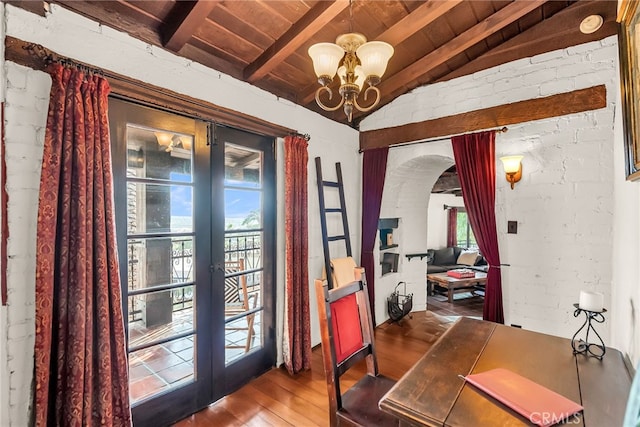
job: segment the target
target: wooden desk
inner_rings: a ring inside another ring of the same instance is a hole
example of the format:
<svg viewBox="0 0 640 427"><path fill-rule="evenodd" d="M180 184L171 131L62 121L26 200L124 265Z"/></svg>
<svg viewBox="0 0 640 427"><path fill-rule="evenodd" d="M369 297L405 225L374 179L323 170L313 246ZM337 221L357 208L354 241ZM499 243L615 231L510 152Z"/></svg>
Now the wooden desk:
<svg viewBox="0 0 640 427"><path fill-rule="evenodd" d="M435 283L443 288L447 289L449 303L453 303L453 295L455 292L466 291L470 289L484 289L487 279L487 273L481 272L476 272L475 277L467 278L457 278L450 276L446 273L437 273L427 274L428 295L432 295L432 284Z"/></svg>
<svg viewBox="0 0 640 427"><path fill-rule="evenodd" d="M584 411L575 422L572 418L571 426L621 426L631 383L631 375L627 370L620 352L609 348L602 362L581 354L573 356L571 340L463 317L442 336L436 343L396 384L379 402L380 408L400 419L403 425L464 427L530 425L527 419L463 381L458 375L481 372L498 367L509 369L575 401L584 407Z"/></svg>

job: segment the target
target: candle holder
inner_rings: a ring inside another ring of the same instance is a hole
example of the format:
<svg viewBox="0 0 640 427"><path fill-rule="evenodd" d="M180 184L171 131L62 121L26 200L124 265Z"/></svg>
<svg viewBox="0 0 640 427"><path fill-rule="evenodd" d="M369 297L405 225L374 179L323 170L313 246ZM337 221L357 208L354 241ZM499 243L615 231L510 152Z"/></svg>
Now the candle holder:
<svg viewBox="0 0 640 427"><path fill-rule="evenodd" d="M581 313L585 313L586 318L583 324L574 335L571 342L574 354L583 353L601 360L606 352L606 348L602 339L593 326L592 322L603 323L605 319L603 314L608 310L603 308L602 311L593 311L581 309L578 303L573 304L576 309L574 312L574 317L578 317ZM589 335L592 331L597 337L601 344L593 343L589 343ZM581 331L586 328L585 340L580 339L576 340L576 338Z"/></svg>

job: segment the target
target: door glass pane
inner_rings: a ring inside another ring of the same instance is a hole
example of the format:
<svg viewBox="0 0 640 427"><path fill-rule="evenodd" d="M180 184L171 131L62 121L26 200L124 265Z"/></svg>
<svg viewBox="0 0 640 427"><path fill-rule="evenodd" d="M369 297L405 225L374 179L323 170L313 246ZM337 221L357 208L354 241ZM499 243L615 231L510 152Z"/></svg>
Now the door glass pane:
<svg viewBox="0 0 640 427"><path fill-rule="evenodd" d="M128 234L179 232L193 232L193 186L179 185L164 185L130 182L127 186L128 214Z"/></svg>
<svg viewBox="0 0 640 427"><path fill-rule="evenodd" d="M263 196L262 181L263 157L262 152L226 143L225 148L225 325L225 360L228 364L263 346L263 337L261 315L263 297L262 293L263 273L262 257L263 225Z"/></svg>
<svg viewBox="0 0 640 427"><path fill-rule="evenodd" d="M193 286L187 286L164 291L146 293L129 296L129 348L135 348L166 339L186 332L190 332L194 330L193 305Z"/></svg>
<svg viewBox="0 0 640 427"><path fill-rule="evenodd" d="M192 154L193 136L170 132L164 130L145 128L128 124L127 129L127 162L128 170L135 170L134 177L170 180L176 180L174 175L181 175L180 182L192 182Z"/></svg>
<svg viewBox="0 0 640 427"><path fill-rule="evenodd" d="M195 363L196 333L194 249L195 245L193 199L192 155L193 137L163 130L127 125L127 181L126 186L127 230L127 279L128 337L131 402L135 403L194 381L196 377ZM143 235L150 233L154 236L148 238Z"/></svg>
<svg viewBox="0 0 640 427"><path fill-rule="evenodd" d="M132 403L136 403L155 394L168 391L172 388L192 382L195 377L195 370L193 361L195 352L195 335L190 335L171 341L132 352L129 355L130 397Z"/></svg>
<svg viewBox="0 0 640 427"><path fill-rule="evenodd" d="M128 239L127 251L128 261L128 287L129 291L174 283L194 282L194 238L189 236L184 237L176 237L137 239Z"/></svg>
<svg viewBox="0 0 640 427"><path fill-rule="evenodd" d="M257 229L262 227L261 200L261 192L257 191L253 191L231 188L225 188L225 229L230 230Z"/></svg>
<svg viewBox="0 0 640 427"><path fill-rule="evenodd" d="M225 184L247 188L260 188L262 183L262 160L263 156L260 151L227 143L225 146Z"/></svg>

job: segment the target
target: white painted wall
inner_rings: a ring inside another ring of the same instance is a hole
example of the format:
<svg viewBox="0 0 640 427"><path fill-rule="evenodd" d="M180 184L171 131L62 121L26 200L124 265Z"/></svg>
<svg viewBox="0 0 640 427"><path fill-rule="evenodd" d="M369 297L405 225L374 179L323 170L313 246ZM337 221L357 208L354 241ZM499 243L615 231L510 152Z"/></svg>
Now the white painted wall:
<svg viewBox="0 0 640 427"><path fill-rule="evenodd" d="M427 248L437 249L447 247L448 210L443 209L445 205L464 208L464 203L462 197L449 194L431 194L429 204L427 218L428 235L427 236Z"/></svg>
<svg viewBox="0 0 640 427"><path fill-rule="evenodd" d="M8 339L7 330L7 309L5 305L0 305L0 426L9 425L8 415L9 401L9 378L8 371L7 348ZM0 2L0 32L0 40L4 40L5 34L5 23L4 16L5 2ZM3 77L0 81L0 103L5 103L5 95L6 81ZM0 64L2 64L2 75L5 75L4 66L4 42L0 47ZM4 271L6 266L0 258L0 271ZM5 238L0 227L0 241ZM2 213L0 209L0 225L2 222ZM0 160L0 175L2 172L2 163Z"/></svg>
<svg viewBox="0 0 640 427"><path fill-rule="evenodd" d="M528 329L570 338L582 322L573 317L573 303L577 301L581 289L604 292L606 306L611 308L606 321L599 329L606 343L629 352L629 347L617 334L628 335L632 322L629 314L622 314L612 296L613 290L637 288L637 278L630 283L613 282L614 265L619 268L619 262L614 260L614 220L614 207L620 204L624 212L629 201L614 198L614 188L623 187L624 177L620 164L621 151L613 148L622 144L614 131L614 116L619 83L617 65L617 44L615 36L604 40L548 53L506 64L453 80L420 88L398 98L363 121L360 127L363 131L431 119L602 84L607 86L607 107L599 110L509 126L509 132L496 136L496 164L497 172L496 217L502 262L512 264L502 270L506 323L517 323ZM390 149L390 166L405 163L396 159L403 156L408 159L444 155L452 158L450 143L437 142ZM511 191L497 157L517 153L524 155L522 181ZM388 197L386 189L382 208L386 216L404 216L407 211ZM406 247L423 246L424 236L414 232L404 235ZM630 258L637 254L637 239L626 239L617 251L624 252L630 247ZM506 234L506 220L518 220L518 235ZM411 268L412 280L424 282L422 267ZM429 170L436 178L443 169L441 164ZM638 210L637 194L631 203L635 205L625 220ZM411 185L413 176L400 177L406 187ZM412 216L426 215L426 208L415 206L423 211ZM392 177L394 167L388 167L387 178ZM377 314L384 302L377 300ZM418 190L416 197L424 197L424 191ZM447 145L448 154L443 153L443 144Z"/></svg>
<svg viewBox="0 0 640 427"><path fill-rule="evenodd" d="M410 262L405 254L425 252L428 248L427 212L430 201L430 192L441 173L453 165L453 155L450 143L446 140L428 145L422 144L390 149L381 208L381 217L396 217L400 219L399 230L394 233L394 242L399 244L397 251L400 254L398 272L381 276L381 268L379 264L380 255L377 243L374 252L376 262L376 295L375 310L378 325L388 319L386 299L394 290L399 281L407 282L407 292L414 294L413 311L426 310L426 290L425 285L426 259L413 258Z"/></svg>
<svg viewBox="0 0 640 427"><path fill-rule="evenodd" d="M361 159L358 153L358 132L240 81L91 21L53 4L50 13L43 18L2 3L6 25L6 34L23 40L40 44L60 54L102 68L269 121L312 135L309 147L309 279L311 300L312 344L320 343L312 280L320 275L323 259L318 210L314 158L321 155L327 179L335 179L334 162L341 162L348 205L350 232L354 246L354 254L359 260L360 230ZM1 319L8 319L7 325L0 321L1 342L8 354L0 360L0 373L10 372L7 380L0 381L2 425L24 426L28 421L33 364L35 296L34 288L36 217L40 169L49 94L51 82L48 74L3 61L2 85L6 84L6 136L9 203L8 216L10 232L8 274L9 298L6 315L0 311ZM278 254L284 254L283 176L282 140L278 144ZM278 267L277 342L282 339L284 280L284 265L281 259ZM333 229L341 222L337 219L328 224Z"/></svg>

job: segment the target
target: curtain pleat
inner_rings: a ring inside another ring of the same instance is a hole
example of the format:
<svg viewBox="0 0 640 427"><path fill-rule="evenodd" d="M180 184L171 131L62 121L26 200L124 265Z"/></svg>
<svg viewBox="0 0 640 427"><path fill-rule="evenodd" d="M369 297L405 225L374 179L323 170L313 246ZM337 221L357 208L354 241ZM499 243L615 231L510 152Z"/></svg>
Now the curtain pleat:
<svg viewBox="0 0 640 427"><path fill-rule="evenodd" d="M375 316L375 265L373 252L376 239L385 179L387 165L388 151L388 147L381 148L364 151L363 160L362 188L361 261L360 265L365 268L365 272L368 288L372 318L374 326L376 325Z"/></svg>
<svg viewBox="0 0 640 427"><path fill-rule="evenodd" d="M295 136L287 136L284 141L285 157L285 236L286 258L286 327L285 342L283 348L285 365L290 374L294 374L311 368L311 352L309 296L308 257L308 194L307 165L308 161L307 142L303 137Z"/></svg>
<svg viewBox="0 0 640 427"><path fill-rule="evenodd" d="M35 374L34 419L36 426L63 426L82 425L131 426L127 365L113 202L110 142L107 111L109 86L104 78L53 63L50 69L52 84L44 147L40 188L37 232Z"/></svg>
<svg viewBox="0 0 640 427"><path fill-rule="evenodd" d="M458 209L455 207L450 207L448 210L448 216L447 239L447 247L453 247L457 246L457 217Z"/></svg>
<svg viewBox="0 0 640 427"><path fill-rule="evenodd" d="M460 180L464 202L470 224L481 252L489 264L483 312L483 319L499 323L504 322L499 251L498 246L495 213L495 130L452 137L452 144L456 166Z"/></svg>

